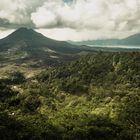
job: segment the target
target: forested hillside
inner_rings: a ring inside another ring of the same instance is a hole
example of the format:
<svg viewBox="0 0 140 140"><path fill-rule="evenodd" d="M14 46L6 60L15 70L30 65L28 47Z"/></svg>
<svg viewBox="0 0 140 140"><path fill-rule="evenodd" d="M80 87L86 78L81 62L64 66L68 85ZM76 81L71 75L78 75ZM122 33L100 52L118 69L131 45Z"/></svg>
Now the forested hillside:
<svg viewBox="0 0 140 140"><path fill-rule="evenodd" d="M1 79L0 86L0 139L3 140L27 139L36 140L140 140L140 64L140 52L122 53L106 53L100 52L98 53L93 53L83 56L78 60L62 66L47 69L33 78L27 79L23 74L19 72L11 74L7 79Z"/></svg>

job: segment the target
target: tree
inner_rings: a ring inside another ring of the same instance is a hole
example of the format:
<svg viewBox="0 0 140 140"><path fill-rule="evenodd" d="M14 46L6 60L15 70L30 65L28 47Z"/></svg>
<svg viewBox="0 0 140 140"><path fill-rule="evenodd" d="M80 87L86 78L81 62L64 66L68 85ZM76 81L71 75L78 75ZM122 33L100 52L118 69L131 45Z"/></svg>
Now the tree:
<svg viewBox="0 0 140 140"><path fill-rule="evenodd" d="M124 124L128 127L128 131L132 132L131 133L132 136L133 134L133 139L135 140L139 140L140 138L140 96L137 94L130 94L126 95L128 96L127 100L123 106L123 108L121 112L120 113L120 118L123 123Z"/></svg>
<svg viewBox="0 0 140 140"><path fill-rule="evenodd" d="M10 77L9 77L12 85L13 84L20 84L24 82L25 82L26 79L25 78L24 74L18 71L11 73Z"/></svg>

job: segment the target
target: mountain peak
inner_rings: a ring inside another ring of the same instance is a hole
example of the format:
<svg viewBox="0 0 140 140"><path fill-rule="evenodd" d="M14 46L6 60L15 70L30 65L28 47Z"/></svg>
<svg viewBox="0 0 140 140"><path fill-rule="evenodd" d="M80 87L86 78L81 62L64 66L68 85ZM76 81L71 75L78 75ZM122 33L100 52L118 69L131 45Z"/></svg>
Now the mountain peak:
<svg viewBox="0 0 140 140"><path fill-rule="evenodd" d="M20 27L22 28L18 28L15 32L33 32L34 31L35 32L32 28Z"/></svg>
<svg viewBox="0 0 140 140"><path fill-rule="evenodd" d="M28 30L28 28L26 27L21 27L16 30Z"/></svg>
<svg viewBox="0 0 140 140"><path fill-rule="evenodd" d="M32 40L32 38L37 38L39 34L40 33L38 33L32 29L30 28L22 27L18 29L13 32L13 33L8 36L9 39L13 41L14 40L18 41L19 40Z"/></svg>
<svg viewBox="0 0 140 140"><path fill-rule="evenodd" d="M22 27L16 30L12 33L6 37L1 40L1 43L5 42L10 44L14 43L16 44L17 42L24 41L27 43L31 42L30 43L39 41L40 39L42 42L42 38L45 39L43 38L47 38L45 37L39 33L30 28Z"/></svg>
<svg viewBox="0 0 140 140"><path fill-rule="evenodd" d="M1 40L0 41L0 46L4 46L8 48L11 48L11 46L20 46L24 47L25 43L27 48L28 45L28 48L32 49L32 50L36 48L37 51L40 47L40 49L45 47L54 50L55 52L68 53L78 52L81 50L77 48L75 48L75 45L72 45L68 43L63 41L59 41L48 38L40 33L39 33L34 30L30 28L27 28L23 27L18 29L6 37Z"/></svg>

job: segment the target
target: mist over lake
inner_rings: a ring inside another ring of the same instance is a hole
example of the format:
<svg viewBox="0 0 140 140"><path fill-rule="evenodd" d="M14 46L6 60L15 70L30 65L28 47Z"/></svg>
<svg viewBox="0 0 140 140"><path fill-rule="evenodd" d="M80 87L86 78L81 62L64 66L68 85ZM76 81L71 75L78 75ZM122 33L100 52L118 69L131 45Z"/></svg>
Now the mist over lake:
<svg viewBox="0 0 140 140"><path fill-rule="evenodd" d="M126 49L124 48L129 49L140 49L140 45L136 46L126 45L88 45L87 43L87 46L91 47L95 47L108 48L123 48Z"/></svg>

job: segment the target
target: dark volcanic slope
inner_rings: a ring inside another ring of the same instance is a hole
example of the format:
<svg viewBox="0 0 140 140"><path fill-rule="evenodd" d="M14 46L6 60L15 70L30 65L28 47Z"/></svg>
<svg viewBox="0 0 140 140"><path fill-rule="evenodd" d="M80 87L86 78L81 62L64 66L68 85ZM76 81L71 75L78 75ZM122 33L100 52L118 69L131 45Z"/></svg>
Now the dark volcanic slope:
<svg viewBox="0 0 140 140"><path fill-rule="evenodd" d="M24 63L35 66L46 66L59 65L63 63L69 61L74 60L78 57L74 54L76 54L83 50L79 47L75 45L73 45L67 42L63 41L58 41L48 38L37 32L32 29L22 28L20 28L8 36L0 40L0 63L3 64L9 65L10 64L22 64Z"/></svg>
<svg viewBox="0 0 140 140"><path fill-rule="evenodd" d="M37 32L31 29L24 28L20 28L5 38L0 40L0 49L8 49L17 46L25 47L25 46L31 49L35 49L39 48L44 47L51 49L58 52L65 53L75 53L80 52L80 49L76 48L76 46L74 45L72 45L64 41L58 41L48 38Z"/></svg>

